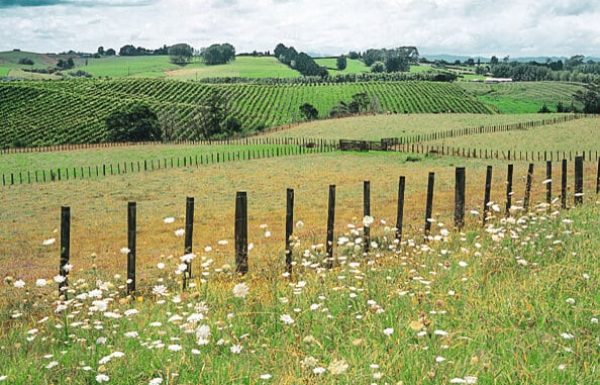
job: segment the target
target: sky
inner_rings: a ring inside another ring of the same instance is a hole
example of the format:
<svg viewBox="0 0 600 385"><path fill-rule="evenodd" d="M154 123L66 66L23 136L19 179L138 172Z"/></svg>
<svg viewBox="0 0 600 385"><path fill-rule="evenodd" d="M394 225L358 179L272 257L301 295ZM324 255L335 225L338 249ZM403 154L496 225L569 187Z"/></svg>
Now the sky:
<svg viewBox="0 0 600 385"><path fill-rule="evenodd" d="M230 42L240 52L273 50L279 41L305 52L336 55L354 50L412 45L417 46L422 54L492 55L517 57L530 56L570 56L576 54L600 57L600 0L379 0L375 1L343 0L39 0L0 0L0 51L16 48L38 52L80 51L95 52L98 46L118 49L126 43L151 48L183 42L198 48L218 42Z"/></svg>

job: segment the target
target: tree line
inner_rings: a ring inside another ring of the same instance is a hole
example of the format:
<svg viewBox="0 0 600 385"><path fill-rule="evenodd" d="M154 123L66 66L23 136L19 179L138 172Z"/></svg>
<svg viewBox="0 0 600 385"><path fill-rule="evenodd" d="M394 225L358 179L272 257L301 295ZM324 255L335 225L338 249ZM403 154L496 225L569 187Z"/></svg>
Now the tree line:
<svg viewBox="0 0 600 385"><path fill-rule="evenodd" d="M298 53L294 47L287 47L283 44L279 42L274 51L275 57L281 62L296 70L305 76L309 76L328 77L328 72L326 68L317 64L314 59L307 54L303 52Z"/></svg>

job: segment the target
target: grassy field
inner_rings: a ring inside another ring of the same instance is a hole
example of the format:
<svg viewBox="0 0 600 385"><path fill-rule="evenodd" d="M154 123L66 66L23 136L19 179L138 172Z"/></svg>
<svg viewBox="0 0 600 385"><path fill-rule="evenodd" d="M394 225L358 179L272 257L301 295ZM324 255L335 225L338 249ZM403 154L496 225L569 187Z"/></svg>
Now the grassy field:
<svg viewBox="0 0 600 385"><path fill-rule="evenodd" d="M560 82L518 82L507 84L487 84L472 82L459 82L458 84L466 90L476 95L484 103L494 106L500 113L537 113L545 103L551 110L555 111L557 103L561 102L566 106L571 106L573 93L583 88L579 84Z"/></svg>
<svg viewBox="0 0 600 385"><path fill-rule="evenodd" d="M71 71L82 70L96 77L109 77L113 78L134 77L166 77L165 72L175 70L182 67L171 63L168 56L143 56L125 57L114 56L95 59L95 58L87 59L87 66L84 60L79 60L76 67Z"/></svg>
<svg viewBox="0 0 600 385"><path fill-rule="evenodd" d="M598 370L596 334L599 303L597 277L600 272L595 255L600 243L596 235L600 220L600 206L594 204L558 215L541 210L518 221L495 222L488 231L479 230L477 216L463 234L448 232L453 191L451 158L409 163L399 154L355 154L349 153L266 160L199 170L176 170L108 179L1 190L0 219L3 244L0 264L4 273L0 338L4 347L0 373L10 383L59 383L67 376L74 385L106 381L121 384L149 383L158 377L168 384L216 383L342 384L370 382L438 384L459 383L496 384L594 383ZM58 245L42 246L42 240L56 237L59 204L70 204L73 211L71 301L57 304L54 287L35 287L38 279L52 280L58 259ZM249 192L250 226L250 274L242 279L231 273L234 192L243 188ZM184 195L196 196L194 287L180 294L180 276L175 273L183 247L174 230L183 226ZM134 298L123 298L125 256L119 250L126 245L126 201L138 200L138 291ZM305 225L296 229L295 270L292 282L281 276L285 186L296 187L296 218ZM338 185L337 239L336 244L336 268L330 271L321 267L327 183ZM361 224L361 182L366 177L373 182L373 251L364 256L359 245L362 233L346 226ZM427 170L437 171L434 234L440 237L422 247L418 234L423 222L423 194ZM396 175L407 174L407 230L401 247L395 246L386 227L393 226ZM468 162L468 208L480 209L483 162ZM494 201L503 195L502 179L495 178ZM541 198L542 183L536 182L534 200ZM515 176L524 176L525 164L518 164ZM175 224L162 223L166 216L175 216ZM249 291L232 288L242 281Z"/></svg>
<svg viewBox="0 0 600 385"><path fill-rule="evenodd" d="M237 57L236 60L228 64L207 66L201 63L195 63L176 70L167 71L166 76L173 78L187 80L216 77L233 77L256 78L274 77L275 78L291 78L300 76L298 72L281 63L273 57Z"/></svg>
<svg viewBox="0 0 600 385"><path fill-rule="evenodd" d="M0 97L4 100L0 107L0 115L6 117L0 129L0 146L10 146L20 141L28 145L41 145L65 143L103 142L107 136L105 120L110 113L134 102L142 102L150 106L160 117L176 127L177 139L193 139L194 132L190 123L199 103L205 100L213 90L227 97L230 114L241 121L243 129L248 132L300 121L299 107L304 103L311 103L316 107L321 117L326 117L331 109L341 101L349 101L355 93L364 92L378 99L383 111L395 113L493 113L487 106L467 94L457 85L449 83L416 81L297 85L224 84L214 85L159 79L129 79L125 80L76 80L57 82L22 82L0 83Z"/></svg>
<svg viewBox="0 0 600 385"><path fill-rule="evenodd" d="M246 151L260 152L278 148L282 151L286 147L290 148L295 146L275 145L168 145L158 144L151 145L119 147L36 153L3 154L0 158L0 174L14 173L41 170L49 170L53 168L76 168L85 167L92 166L106 164L120 164L146 160L161 161L167 159L169 163L171 158L193 158L213 154L234 153Z"/></svg>
<svg viewBox="0 0 600 385"><path fill-rule="evenodd" d="M337 69L337 58L316 58L315 61L321 66L326 66L331 76L332 75L343 74L361 73L370 72L370 68L366 66L363 62L357 59L351 59L347 58L347 67L341 71Z"/></svg>
<svg viewBox="0 0 600 385"><path fill-rule="evenodd" d="M310 122L292 126L288 129L268 133L267 136L282 137L305 137L335 139L353 139L378 140L382 138L399 137L463 128L533 121L538 121L551 116L549 115L544 116L537 114L501 115L465 114L405 114L400 115L390 115L362 116Z"/></svg>
<svg viewBox="0 0 600 385"><path fill-rule="evenodd" d="M427 144L436 144L454 147L460 147L505 150L540 151L548 150L553 151L597 151L600 147L600 118L587 118L564 123L536 128L532 128L526 131L515 131L498 133L464 136L431 142Z"/></svg>

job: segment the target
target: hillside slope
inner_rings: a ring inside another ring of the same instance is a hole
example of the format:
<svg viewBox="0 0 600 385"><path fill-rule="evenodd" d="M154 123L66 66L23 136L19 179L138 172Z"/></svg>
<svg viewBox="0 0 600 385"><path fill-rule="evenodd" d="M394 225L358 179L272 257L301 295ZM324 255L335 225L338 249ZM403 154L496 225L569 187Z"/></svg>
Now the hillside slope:
<svg viewBox="0 0 600 385"><path fill-rule="evenodd" d="M304 103L311 103L317 108L321 117L326 117L331 108L341 101L349 101L354 94L364 92L379 99L383 111L393 113L492 113L491 109L454 84L433 82L377 82L334 84L286 85L228 84L214 85L156 79L129 79L125 80L83 80L0 83L0 146L5 147L18 143L22 145L44 145L66 143L100 142L106 138L105 119L112 112L134 102L143 102L149 105L162 117L175 126L181 139L194 137L189 122L199 104L214 90L228 97L231 114L239 119L246 131L259 130L300 120L299 106Z"/></svg>

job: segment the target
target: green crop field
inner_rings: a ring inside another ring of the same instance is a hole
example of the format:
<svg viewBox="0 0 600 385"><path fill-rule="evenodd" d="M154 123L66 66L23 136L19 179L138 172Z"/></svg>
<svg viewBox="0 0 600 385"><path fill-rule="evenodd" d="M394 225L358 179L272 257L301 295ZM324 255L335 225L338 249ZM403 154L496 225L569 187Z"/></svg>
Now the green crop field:
<svg viewBox="0 0 600 385"><path fill-rule="evenodd" d="M166 71L170 71L175 70L181 67L170 62L168 56L139 56L125 57L114 56L110 57L82 59L78 60L76 66L71 72L78 70L82 70L96 77L111 77L115 78L130 77L164 77Z"/></svg>
<svg viewBox="0 0 600 385"><path fill-rule="evenodd" d="M518 82L506 84L487 84L475 82L459 82L458 84L466 90L477 96L479 100L493 106L501 113L534 113L539 111L545 103L551 110L555 111L557 103L561 102L566 106L570 106L572 101L572 95L583 87L579 84L560 82Z"/></svg>
<svg viewBox="0 0 600 385"><path fill-rule="evenodd" d="M373 115L314 121L291 126L285 129L268 133L267 135L277 137L302 137L336 139L342 138L349 139L378 140L382 138L401 137L463 128L534 121L538 121L549 117L538 114L493 115L475 114L401 114L397 115ZM554 114L551 116L561 116L561 114Z"/></svg>
<svg viewBox="0 0 600 385"><path fill-rule="evenodd" d="M141 79L123 80L76 80L56 82L28 82L0 83L0 97L4 100L0 107L0 114L5 118L0 132L0 146L8 146L18 141L32 145L97 142L106 139L105 119L110 113L127 104L137 101L147 103L160 114L170 113L182 126L178 138L190 138L192 133L186 124L196 105L214 89L228 97L232 115L241 120L244 129L248 131L300 121L299 106L307 102L314 105L322 117L326 116L332 107L341 101L349 101L354 94L364 92L378 98L384 111L392 113L492 113L489 108L464 92L461 88L451 83L431 82L379 82L301 85L258 85L252 84L212 85L177 81Z"/></svg>
<svg viewBox="0 0 600 385"><path fill-rule="evenodd" d="M315 60L317 64L327 67L330 75L344 74L361 73L370 72L370 68L366 66L363 62L357 59L351 59L347 58L347 67L341 71L337 69L337 58L316 58Z"/></svg>
<svg viewBox="0 0 600 385"><path fill-rule="evenodd" d="M547 126L529 129L525 131L515 131L487 134L477 134L429 142L428 144L436 144L454 147L461 147L481 149L534 151L587 151L591 150L596 151L600 149L600 119L593 117Z"/></svg>

